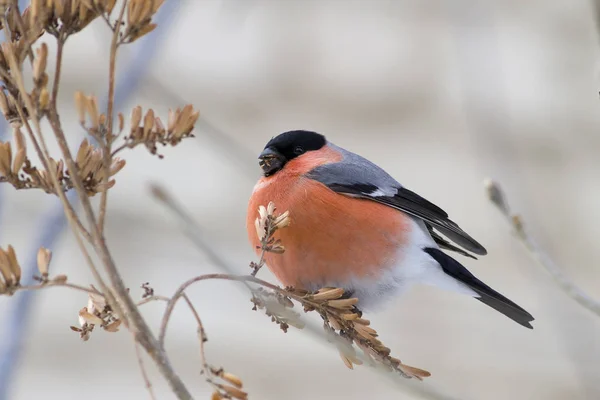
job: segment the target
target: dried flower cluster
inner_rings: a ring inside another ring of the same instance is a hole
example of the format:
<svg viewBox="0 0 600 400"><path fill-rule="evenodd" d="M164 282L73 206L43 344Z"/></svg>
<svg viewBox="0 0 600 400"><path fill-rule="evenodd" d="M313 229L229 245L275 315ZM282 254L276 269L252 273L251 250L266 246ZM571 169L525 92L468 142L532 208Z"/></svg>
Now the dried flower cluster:
<svg viewBox="0 0 600 400"><path fill-rule="evenodd" d="M155 116L154 110L149 109L144 116L142 109L139 105L133 109L131 117L131 127L130 134L124 138L125 142L124 147L132 148L143 144L152 154L157 155L157 144L165 146L169 145L174 146L179 143L185 138L194 137L191 133L199 117L199 112L194 110L191 105L187 105L183 109L169 110L168 118L166 128L160 118ZM160 159L163 155L158 155Z"/></svg>
<svg viewBox="0 0 600 400"><path fill-rule="evenodd" d="M91 334L97 325L107 332L117 332L122 322L109 305L103 295L95 293L88 293L88 303L87 307L83 307L79 312L79 321L80 327L71 326L71 330L79 333L82 340L85 341L89 340Z"/></svg>
<svg viewBox="0 0 600 400"><path fill-rule="evenodd" d="M128 4L126 21L127 25L121 41L124 43L131 43L143 36L151 32L156 28L156 24L151 23L152 18L157 12L164 2L164 0L130 0Z"/></svg>
<svg viewBox="0 0 600 400"><path fill-rule="evenodd" d="M0 294L6 294L11 295L20 287L21 273L21 268L18 261L13 247L9 245L6 250L0 248Z"/></svg>
<svg viewBox="0 0 600 400"><path fill-rule="evenodd" d="M277 230L282 229L290 225L291 221L288 210L280 215L275 214L276 208L273 202L270 202L266 207L261 205L258 210L259 215L255 221L255 226L258 237L260 241L260 248L262 252L259 263L251 262L249 266L253 269L252 276L255 276L260 269L264 266L264 253L269 252L281 254L285 251L285 249L280 240L274 238L274 235Z"/></svg>
<svg viewBox="0 0 600 400"><path fill-rule="evenodd" d="M255 309L265 309L268 316L286 332L290 325L301 329L305 326L299 318L299 314L291 310L294 306L293 299L303 305L305 312L317 311L324 321L324 327L329 336L337 346L342 359L347 367L352 369L354 365L364 364L357 355L355 346L362 350L365 359L373 366L382 366L399 373L404 377L421 379L431 375L427 371L403 364L400 360L391 356L391 351L378 338L377 332L369 326L371 321L362 318L362 313L357 307L358 299L346 296L343 289L327 287L313 293L297 288L288 287L279 291L270 291L262 289L254 290L252 300ZM286 250L279 240L274 240L274 233L290 224L289 211L277 216L275 205L271 202L265 207L260 205L255 223L256 231L261 243L262 254L259 263L250 263L255 273L264 265L264 252L282 253Z"/></svg>
<svg viewBox="0 0 600 400"><path fill-rule="evenodd" d="M14 248L9 244L6 250L0 248L0 295L13 295L17 290L24 289L21 284L22 270L18 261ZM51 279L49 277L49 266L51 261L52 255L51 251L42 247L38 250L37 259L37 265L40 276L33 277L43 285L48 284L58 285L65 284L67 279L65 275L59 275Z"/></svg>
<svg viewBox="0 0 600 400"><path fill-rule="evenodd" d="M248 398L248 394L243 389L243 381L238 377L221 369L216 370L212 368L211 373L214 378L212 378L215 389L211 397L211 400L223 400L228 399L245 400Z"/></svg>
<svg viewBox="0 0 600 400"><path fill-rule="evenodd" d="M14 128L14 158L13 149L10 142L0 142L0 182L7 182L17 189L41 189L48 193L57 194L50 175L49 171L41 170L34 166L28 157L25 139L20 128ZM92 145L84 138L79 148L76 159L77 172L89 197L114 187L115 181L106 179L104 164L103 150ZM73 188L74 184L71 178L63 160L55 160L51 156L48 160L49 168L55 175L60 184L62 191L65 192ZM125 166L125 160L117 158L109 159L108 178L112 177Z"/></svg>

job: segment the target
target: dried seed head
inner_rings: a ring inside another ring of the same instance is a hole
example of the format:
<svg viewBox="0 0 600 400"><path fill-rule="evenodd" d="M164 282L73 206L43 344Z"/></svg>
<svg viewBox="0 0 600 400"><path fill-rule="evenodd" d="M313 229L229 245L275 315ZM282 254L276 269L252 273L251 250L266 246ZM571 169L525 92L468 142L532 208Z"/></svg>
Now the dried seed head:
<svg viewBox="0 0 600 400"><path fill-rule="evenodd" d="M38 270L42 278L48 278L49 265L51 260L52 255L51 251L45 248L41 247L38 251L37 256L37 262Z"/></svg>
<svg viewBox="0 0 600 400"><path fill-rule="evenodd" d="M431 373L425 370L400 363L396 366L403 371L408 375L415 377L420 380L422 380L422 378L430 377Z"/></svg>
<svg viewBox="0 0 600 400"><path fill-rule="evenodd" d="M18 287L20 283L21 273L21 269L17 260L13 247L9 245L7 250L0 248L0 282L2 282L0 289L0 294L6 293L10 294L14 293L14 289Z"/></svg>
<svg viewBox="0 0 600 400"><path fill-rule="evenodd" d="M41 110L47 110L50 102L50 95L46 87L44 87L40 90L39 101L39 106Z"/></svg>
<svg viewBox="0 0 600 400"><path fill-rule="evenodd" d="M131 118L131 127L132 131L138 128L140 124L142 117L142 110L141 106L137 105L139 106L134 107L132 111Z"/></svg>
<svg viewBox="0 0 600 400"><path fill-rule="evenodd" d="M79 118L79 121L81 125L85 125L86 117L86 100L85 96L82 92L78 91L76 92L75 93L75 104Z"/></svg>
<svg viewBox="0 0 600 400"><path fill-rule="evenodd" d="M219 376L223 379L238 388L242 388L243 387L243 383L241 379L235 375L227 372L224 372Z"/></svg>
<svg viewBox="0 0 600 400"><path fill-rule="evenodd" d="M247 400L248 396L248 394L242 390L236 387L227 385L220 384L219 387L222 390L228 395L235 399L242 400Z"/></svg>
<svg viewBox="0 0 600 400"><path fill-rule="evenodd" d="M12 173L14 176L18 176L19 172L23 166L26 160L26 154L25 150L20 150L16 152L14 160L12 169Z"/></svg>
<svg viewBox="0 0 600 400"><path fill-rule="evenodd" d="M21 275L21 268L18 262L14 249L10 244L7 249L7 253L9 261L9 266L16 281L16 285L20 283Z"/></svg>
<svg viewBox="0 0 600 400"><path fill-rule="evenodd" d="M88 303L87 308L89 312L94 313L99 312L103 312L106 307L107 303L105 297L101 295L93 293L89 293L88 296Z"/></svg>
<svg viewBox="0 0 600 400"><path fill-rule="evenodd" d="M114 158L111 166L109 176L113 176L117 173L126 165L126 161L124 159Z"/></svg>
<svg viewBox="0 0 600 400"><path fill-rule="evenodd" d="M351 308L358 303L358 298L348 298L350 299L345 299L331 300L327 302L327 305L334 308L341 309L349 309Z"/></svg>
<svg viewBox="0 0 600 400"><path fill-rule="evenodd" d="M289 211L286 211L275 219L273 222L273 226L274 230L282 229L289 226L290 222Z"/></svg>
<svg viewBox="0 0 600 400"><path fill-rule="evenodd" d="M9 106L8 98L7 98L5 92L4 94L4 90L0 90L0 109L3 114L7 119L11 113L11 109Z"/></svg>
<svg viewBox="0 0 600 400"><path fill-rule="evenodd" d="M46 43L42 43L41 47L36 50L36 57L34 61L33 71L33 75L35 82L40 82L43 74L45 73L47 65L48 49Z"/></svg>
<svg viewBox="0 0 600 400"><path fill-rule="evenodd" d="M100 125L100 117L99 119L100 114L98 109L97 98L94 96L90 96L86 98L86 109L89 116L92 129L98 129Z"/></svg>
<svg viewBox="0 0 600 400"><path fill-rule="evenodd" d="M321 301L334 300L338 299L343 296L344 292L344 289L338 288L323 288L316 292L318 293L313 295L313 299L317 301Z"/></svg>
<svg viewBox="0 0 600 400"><path fill-rule="evenodd" d="M102 325L104 322L101 318L89 312L86 306L79 311L79 319L80 325L84 325L86 323L94 325Z"/></svg>
<svg viewBox="0 0 600 400"><path fill-rule="evenodd" d="M125 121L124 117L122 113L118 113L118 125L119 133L123 132Z"/></svg>
<svg viewBox="0 0 600 400"><path fill-rule="evenodd" d="M11 147L10 143L4 143L0 142L0 174L6 177L10 176L12 171L11 168L12 158L12 154Z"/></svg>
<svg viewBox="0 0 600 400"><path fill-rule="evenodd" d="M119 331L119 328L122 322L121 320L117 320L115 321L110 323L105 326L104 329L105 331L113 333Z"/></svg>
<svg viewBox="0 0 600 400"><path fill-rule="evenodd" d="M59 284L63 284L67 282L68 281L68 277L66 275L62 274L55 276L52 280L52 282Z"/></svg>

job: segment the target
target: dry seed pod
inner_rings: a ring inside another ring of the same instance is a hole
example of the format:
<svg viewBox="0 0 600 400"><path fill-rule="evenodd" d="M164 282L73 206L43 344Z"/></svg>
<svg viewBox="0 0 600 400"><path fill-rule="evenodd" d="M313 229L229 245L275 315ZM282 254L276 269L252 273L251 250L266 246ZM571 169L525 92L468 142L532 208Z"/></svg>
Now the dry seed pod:
<svg viewBox="0 0 600 400"><path fill-rule="evenodd" d="M144 138L147 138L149 133L153 127L155 122L154 111L151 109L149 109L146 114L144 118L143 135Z"/></svg>
<svg viewBox="0 0 600 400"><path fill-rule="evenodd" d="M110 172L109 175L112 176L119 172L126 165L126 161L123 159L115 158L110 168Z"/></svg>
<svg viewBox="0 0 600 400"><path fill-rule="evenodd" d="M51 260L52 255L51 251L45 248L41 247L38 251L37 256L37 263L38 269L40 273L43 278L48 278L49 265Z"/></svg>
<svg viewBox="0 0 600 400"><path fill-rule="evenodd" d="M42 110L47 110L50 102L50 95L46 87L43 87L40 92L39 101L39 105Z"/></svg>
<svg viewBox="0 0 600 400"><path fill-rule="evenodd" d="M339 352L339 354L341 358L348 369L354 370L352 361L341 352Z"/></svg>
<svg viewBox="0 0 600 400"><path fill-rule="evenodd" d="M139 127L142 117L142 110L141 106L137 105L139 106L134 107L132 111L131 118L131 126L132 132Z"/></svg>
<svg viewBox="0 0 600 400"><path fill-rule="evenodd" d="M15 146L16 151L20 151L22 150L26 151L26 145L25 138L20 128L18 127L16 128L15 128L13 132L14 136Z"/></svg>
<svg viewBox="0 0 600 400"><path fill-rule="evenodd" d="M101 183L96 186L96 191L99 192L103 192L108 190L112 188L116 183L116 181L115 180L111 180L104 183Z"/></svg>
<svg viewBox="0 0 600 400"><path fill-rule="evenodd" d="M235 375L227 372L223 372L221 376L221 378L235 386L239 388L243 388L243 383L241 379Z"/></svg>
<svg viewBox="0 0 600 400"><path fill-rule="evenodd" d="M16 282L16 284L19 284L21 277L21 268L16 257L16 255L14 249L10 244L7 249L7 255L9 262L9 266L12 273Z"/></svg>
<svg viewBox="0 0 600 400"><path fill-rule="evenodd" d="M348 309L350 308L358 303L358 298L348 298L350 299L346 299L332 300L328 301L327 305L334 308L343 309Z"/></svg>
<svg viewBox="0 0 600 400"><path fill-rule="evenodd" d="M122 322L121 320L117 320L113 322L112 322L104 327L103 329L108 332L114 333L119 331L119 328Z"/></svg>
<svg viewBox="0 0 600 400"><path fill-rule="evenodd" d="M3 90L0 90L0 109L5 117L7 117L11 112L11 108L10 110L8 99L5 94Z"/></svg>
<svg viewBox="0 0 600 400"><path fill-rule="evenodd" d="M96 96L88 96L85 103L88 115L89 115L92 129L98 129L100 124L99 117L99 113Z"/></svg>
<svg viewBox="0 0 600 400"><path fill-rule="evenodd" d="M344 294L344 290L340 288L323 288L318 291L317 294L313 295L312 298L317 301L321 301L334 300L339 299Z"/></svg>
<svg viewBox="0 0 600 400"><path fill-rule="evenodd" d="M248 396L248 394L242 390L232 386L226 385L219 385L220 388L226 393L230 396L235 399L242 400L247 400Z"/></svg>
<svg viewBox="0 0 600 400"><path fill-rule="evenodd" d="M61 274L56 276L52 279L52 282L59 284L63 284L67 282L68 278L66 275Z"/></svg>
<svg viewBox="0 0 600 400"><path fill-rule="evenodd" d="M88 308L89 312L96 312L94 311L102 312L105 308L107 303L105 297L101 295L93 293L89 293L88 296Z"/></svg>
<svg viewBox="0 0 600 400"><path fill-rule="evenodd" d="M48 49L46 43L42 43L41 47L36 50L36 57L34 61L33 72L34 81L39 82L43 74L45 73L47 65Z"/></svg>
<svg viewBox="0 0 600 400"><path fill-rule="evenodd" d="M340 316L345 320L350 321L352 321L358 319L358 314L354 313L345 313Z"/></svg>
<svg viewBox="0 0 600 400"><path fill-rule="evenodd" d="M125 122L124 116L122 113L118 113L118 125L119 133L121 133L123 131Z"/></svg>
<svg viewBox="0 0 600 400"><path fill-rule="evenodd" d="M336 319L329 316L328 319L328 321L332 328L338 331L341 331L343 328L340 324Z"/></svg>
<svg viewBox="0 0 600 400"><path fill-rule="evenodd" d="M132 43L140 38L153 31L157 26L157 24L147 24L135 32L135 34L130 35L129 38L128 43Z"/></svg>
<svg viewBox="0 0 600 400"><path fill-rule="evenodd" d="M19 172L23 166L26 159L26 154L25 150L18 150L16 154L14 159L12 171L13 175L18 176Z"/></svg>
<svg viewBox="0 0 600 400"><path fill-rule="evenodd" d="M7 287L13 287L17 285L16 277L14 276L10 266L8 258L4 250L0 249L0 275L2 279Z"/></svg>
<svg viewBox="0 0 600 400"><path fill-rule="evenodd" d="M0 174L8 177L11 173L12 154L11 147L10 143L0 143Z"/></svg>
<svg viewBox="0 0 600 400"><path fill-rule="evenodd" d="M102 319L95 315L89 312L88 311L86 307L85 307L79 311L80 323L82 325L81 322L82 319L85 323L96 325L102 325L104 321Z"/></svg>
<svg viewBox="0 0 600 400"><path fill-rule="evenodd" d="M368 326L356 323L354 323L354 327L356 330L360 330L369 334L375 337L378 336L377 332L372 328Z"/></svg>
<svg viewBox="0 0 600 400"><path fill-rule="evenodd" d="M276 218L273 222L273 229L275 230L282 229L290 225L291 220L289 216L289 211L286 211Z"/></svg>
<svg viewBox="0 0 600 400"><path fill-rule="evenodd" d="M425 370L399 363L397 367L408 375L410 375L422 380L422 378L430 377L431 373Z"/></svg>
<svg viewBox="0 0 600 400"><path fill-rule="evenodd" d="M81 125L85 125L86 109L86 100L85 96L82 92L78 91L77 91L74 96L75 96L75 103L79 119L79 121Z"/></svg>

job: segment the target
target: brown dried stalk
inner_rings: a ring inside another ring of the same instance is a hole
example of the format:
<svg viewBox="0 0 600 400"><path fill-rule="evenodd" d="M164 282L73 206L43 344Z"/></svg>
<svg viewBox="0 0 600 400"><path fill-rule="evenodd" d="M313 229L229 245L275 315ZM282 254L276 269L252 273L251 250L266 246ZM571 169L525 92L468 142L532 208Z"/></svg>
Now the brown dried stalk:
<svg viewBox="0 0 600 400"><path fill-rule="evenodd" d="M512 213L505 195L499 184L488 178L484 183L487 194L490 200L502 213L514 230L517 237L524 246L535 261L548 272L563 291L580 305L600 317L600 301L597 301L579 287L565 275L561 268L556 263L537 243L530 233L526 231L523 219L519 214Z"/></svg>
<svg viewBox="0 0 600 400"><path fill-rule="evenodd" d="M56 106L56 99L59 87L64 44L69 36L79 31L101 14L108 19L115 1L105 0L82 1L78 0L38 0L32 4L31 11L24 20L29 21L30 30L24 33L24 24L19 32L16 24L11 25L10 14L3 14L3 28L10 28L9 41L2 44L2 54L0 65L0 73L8 93L6 102L0 101L0 107L11 123L25 127L42 163L56 194L60 197L79 244L111 309L123 318L123 323L136 335L136 339L152 357L178 397L187 399L192 397L170 365L165 353L161 349L128 293L111 256L90 202L80 170L69 149ZM47 89L48 79L44 72L44 47L36 54L39 61L32 57L34 72L34 90L28 93L21 70L27 53L31 54L31 46L44 29L57 38L57 61L51 97ZM79 197L89 229L89 238L65 196L58 170L52 160L40 124L41 118L47 118L59 145L66 170ZM146 28L162 2L147 0L136 0L136 4L142 6L142 19L129 18L129 23L125 28L118 22L114 27L114 36L127 37L129 43L150 31ZM80 239L81 233L89 239L100 258L111 285L107 286ZM104 164L102 180L106 185L109 175L108 159L111 151L103 151ZM116 46L112 46L109 70L114 71L116 59ZM122 20L125 6L134 0L124 1L120 19ZM18 5L13 4L8 12L18 12ZM82 316L89 317L94 313L85 311ZM147 2L152 4L148 12ZM114 102L114 89L111 97ZM123 28L126 34L121 36Z"/></svg>

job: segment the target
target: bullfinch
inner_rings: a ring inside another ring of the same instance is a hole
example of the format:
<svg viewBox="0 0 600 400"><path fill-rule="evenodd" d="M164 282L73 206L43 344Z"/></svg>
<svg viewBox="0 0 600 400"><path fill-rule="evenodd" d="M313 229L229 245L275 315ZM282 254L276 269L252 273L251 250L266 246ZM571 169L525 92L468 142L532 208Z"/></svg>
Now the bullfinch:
<svg viewBox="0 0 600 400"><path fill-rule="evenodd" d="M523 326L532 329L533 316L522 308L478 279L457 261L441 250L452 251L467 257L487 254L486 249L450 219L445 211L402 185L377 165L360 156L335 145L317 132L298 130L283 133L273 138L267 143L259 157L263 175L254 187L248 206L247 229L250 241L256 251L260 253L260 243L254 225L258 207L273 202L279 210L289 211L291 222L288 228L277 231L275 238L281 240L285 250L284 254L267 253L265 257L266 265L282 284L312 291L325 287L339 287L345 289L348 294L359 299L358 307L364 310L372 309L415 284L427 284L471 296Z"/></svg>

